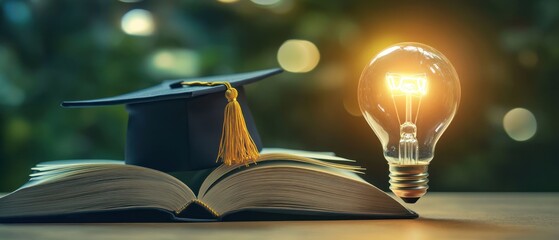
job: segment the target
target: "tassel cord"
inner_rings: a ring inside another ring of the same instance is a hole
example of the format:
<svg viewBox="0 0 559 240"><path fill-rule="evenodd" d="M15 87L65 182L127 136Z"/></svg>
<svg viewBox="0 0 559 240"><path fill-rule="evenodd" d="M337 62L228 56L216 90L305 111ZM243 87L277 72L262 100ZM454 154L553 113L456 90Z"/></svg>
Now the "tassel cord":
<svg viewBox="0 0 559 240"><path fill-rule="evenodd" d="M247 165L251 162L255 162L259 155L259 152L255 144L248 131L240 105L237 100L238 92L229 82L209 82L194 81L190 82L182 82L181 85L197 85L208 86L225 85L227 89L225 93L228 103L225 108L224 113L224 119L217 160L222 159L225 165L242 164Z"/></svg>

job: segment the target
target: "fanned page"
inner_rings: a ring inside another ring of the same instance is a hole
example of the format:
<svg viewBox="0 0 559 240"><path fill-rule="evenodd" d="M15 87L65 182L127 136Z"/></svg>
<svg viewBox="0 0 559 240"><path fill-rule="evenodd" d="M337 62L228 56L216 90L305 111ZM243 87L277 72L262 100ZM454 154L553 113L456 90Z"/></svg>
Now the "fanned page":
<svg viewBox="0 0 559 240"><path fill-rule="evenodd" d="M280 161L299 162L322 166L330 167L336 169L343 169L352 172L361 173L364 169L358 166L337 163L340 162L349 163L353 163L356 161L336 156L330 152L316 152L277 148L264 148L258 158L253 165L269 161ZM246 166L240 164L228 166L226 165L221 165L214 170L211 174L207 176L205 181L201 185L198 197L201 198L208 189L218 181L218 180L232 171L241 169Z"/></svg>
<svg viewBox="0 0 559 240"><path fill-rule="evenodd" d="M30 180L26 185L0 199L0 218L5 217L39 216L55 214L70 214L84 212L119 210L135 208L144 208L161 209L171 212L178 212L186 203L195 200L195 194L185 185L174 177L162 172L137 166L125 165L120 161L92 160L82 161L62 161L42 163L33 168Z"/></svg>
<svg viewBox="0 0 559 240"><path fill-rule="evenodd" d="M338 163L332 161L351 162L347 159L339 159L331 154L326 156L317 153L295 152L288 153L282 152L264 151L256 162L247 167L243 165L225 166L220 166L206 178L200 189L198 199L208 207L217 218L233 212L241 212L245 210L258 210L295 213L300 212L329 215L336 214L349 216L353 215L387 217L416 217L417 215L406 208L382 191L365 181L356 174L362 168ZM312 156L316 158L330 158L329 162L310 158L303 156Z"/></svg>

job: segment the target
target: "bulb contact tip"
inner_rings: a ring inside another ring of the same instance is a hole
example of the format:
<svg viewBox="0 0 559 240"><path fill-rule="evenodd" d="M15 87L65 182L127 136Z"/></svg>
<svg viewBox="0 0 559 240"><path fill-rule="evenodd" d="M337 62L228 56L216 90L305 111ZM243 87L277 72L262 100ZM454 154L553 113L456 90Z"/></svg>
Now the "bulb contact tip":
<svg viewBox="0 0 559 240"><path fill-rule="evenodd" d="M415 198L411 198L401 197L402 200L406 203L412 204L416 203L419 199L419 197Z"/></svg>

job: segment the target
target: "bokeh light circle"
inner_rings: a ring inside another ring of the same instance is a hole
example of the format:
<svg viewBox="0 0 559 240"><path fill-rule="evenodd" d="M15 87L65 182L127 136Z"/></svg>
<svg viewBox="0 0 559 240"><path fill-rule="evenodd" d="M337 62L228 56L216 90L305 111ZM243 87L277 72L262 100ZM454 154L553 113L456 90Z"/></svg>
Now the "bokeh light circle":
<svg viewBox="0 0 559 240"><path fill-rule="evenodd" d="M278 4L282 1L280 0L250 0L254 3L259 5L268 6Z"/></svg>
<svg viewBox="0 0 559 240"><path fill-rule="evenodd" d="M319 62L320 58L320 54L318 49L315 44L309 41L303 40L298 40L294 39L286 41L282 44L278 51L277 58L279 63L281 67L287 71L292 72L296 72L300 73L312 71L316 67Z"/></svg>
<svg viewBox="0 0 559 240"><path fill-rule="evenodd" d="M529 110L522 108L516 108L511 110L506 114L503 119L503 126L505 131L509 137L516 141L524 141L528 140L533 137L536 133L537 129L537 122L535 116Z"/></svg>
<svg viewBox="0 0 559 240"><path fill-rule="evenodd" d="M154 33L155 27L152 14L149 11L141 9L133 9L124 15L121 20L121 27L124 32L130 35L143 36L148 36Z"/></svg>

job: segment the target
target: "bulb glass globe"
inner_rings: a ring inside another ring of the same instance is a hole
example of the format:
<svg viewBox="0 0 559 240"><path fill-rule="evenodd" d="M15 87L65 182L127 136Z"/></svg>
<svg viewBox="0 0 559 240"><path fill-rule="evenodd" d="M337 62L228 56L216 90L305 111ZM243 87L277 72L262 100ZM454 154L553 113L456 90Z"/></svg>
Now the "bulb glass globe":
<svg viewBox="0 0 559 240"><path fill-rule="evenodd" d="M358 89L358 98L360 109L364 117L382 144L384 155L390 166L390 176L391 190L406 202L413 203L426 193L428 178L427 168L433 158L437 142L452 120L457 110L461 96L459 78L453 66L443 54L429 46L419 43L405 42L388 47L375 56L365 68L360 78Z"/></svg>

